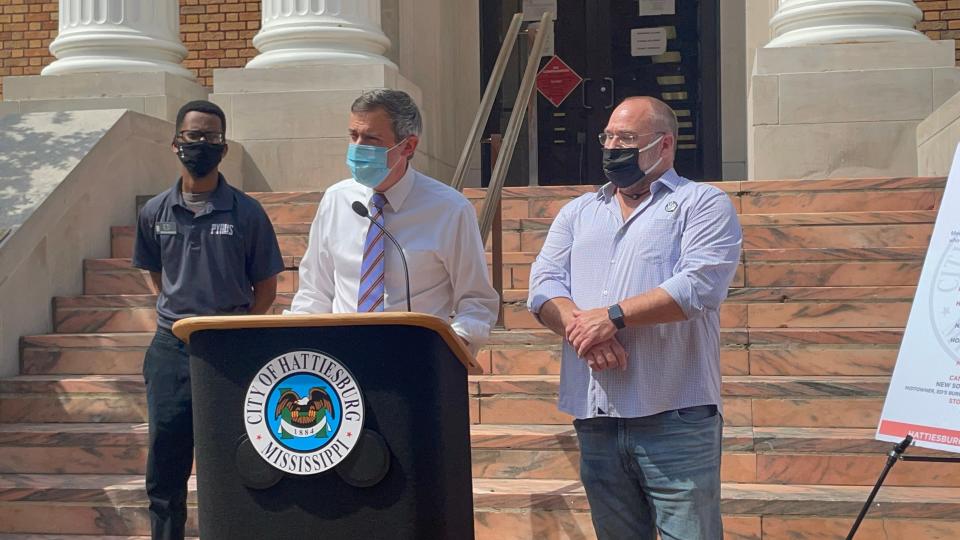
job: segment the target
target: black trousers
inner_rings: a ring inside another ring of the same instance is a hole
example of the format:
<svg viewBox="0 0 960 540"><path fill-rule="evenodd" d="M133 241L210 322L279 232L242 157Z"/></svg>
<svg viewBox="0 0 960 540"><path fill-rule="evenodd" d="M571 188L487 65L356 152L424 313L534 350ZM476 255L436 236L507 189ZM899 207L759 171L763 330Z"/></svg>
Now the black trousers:
<svg viewBox="0 0 960 540"><path fill-rule="evenodd" d="M159 327L144 358L143 373L146 385L149 426L149 444L146 473L146 488L150 503L149 509L153 540L182 540L185 535L187 484L193 464L193 436L192 401L189 368L189 352L187 346L166 329Z"/></svg>

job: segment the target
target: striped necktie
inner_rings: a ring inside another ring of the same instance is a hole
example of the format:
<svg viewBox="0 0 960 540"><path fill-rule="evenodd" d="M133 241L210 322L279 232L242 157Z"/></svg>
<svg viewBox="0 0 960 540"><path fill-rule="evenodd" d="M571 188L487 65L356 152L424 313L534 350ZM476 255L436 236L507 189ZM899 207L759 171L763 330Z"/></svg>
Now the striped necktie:
<svg viewBox="0 0 960 540"><path fill-rule="evenodd" d="M382 312L384 308L384 232L371 223L369 227L365 242L361 267L361 273L357 312ZM382 226L384 225L383 208L387 201L382 193L376 192L371 200L374 209L372 219Z"/></svg>

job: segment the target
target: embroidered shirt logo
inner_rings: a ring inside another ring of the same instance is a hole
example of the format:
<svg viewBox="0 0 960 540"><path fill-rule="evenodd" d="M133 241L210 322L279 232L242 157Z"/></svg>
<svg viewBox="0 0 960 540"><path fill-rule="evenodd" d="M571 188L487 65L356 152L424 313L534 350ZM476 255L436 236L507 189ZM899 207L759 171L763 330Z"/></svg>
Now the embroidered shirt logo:
<svg viewBox="0 0 960 540"><path fill-rule="evenodd" d="M224 223L216 224L211 224L210 235L234 235L234 228L233 224L222 224Z"/></svg>

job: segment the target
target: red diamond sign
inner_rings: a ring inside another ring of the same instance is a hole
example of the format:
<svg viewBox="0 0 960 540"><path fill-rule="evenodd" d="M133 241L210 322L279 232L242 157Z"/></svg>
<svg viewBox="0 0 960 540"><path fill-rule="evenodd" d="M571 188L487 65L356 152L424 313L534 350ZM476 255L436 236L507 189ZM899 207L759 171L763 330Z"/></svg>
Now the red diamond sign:
<svg viewBox="0 0 960 540"><path fill-rule="evenodd" d="M536 77L536 87L541 94L556 107L560 106L565 99L579 86L583 79L571 68L557 56L553 56L541 70Z"/></svg>

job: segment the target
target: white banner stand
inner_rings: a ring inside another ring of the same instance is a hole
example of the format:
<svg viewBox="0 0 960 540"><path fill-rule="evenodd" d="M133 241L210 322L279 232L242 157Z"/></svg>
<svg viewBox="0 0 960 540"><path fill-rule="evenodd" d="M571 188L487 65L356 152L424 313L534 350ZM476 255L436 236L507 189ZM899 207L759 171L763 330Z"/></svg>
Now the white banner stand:
<svg viewBox="0 0 960 540"><path fill-rule="evenodd" d="M951 168L901 345L875 439L899 443L889 452L885 466L846 538L852 540L891 468L898 461L912 461L960 463L960 457L908 456L902 455L911 444L933 449L960 453L960 178L960 146L958 146Z"/></svg>
<svg viewBox="0 0 960 540"><path fill-rule="evenodd" d="M910 435L917 446L960 453L960 177L960 150L955 155L932 235L875 438L883 441L898 442Z"/></svg>

